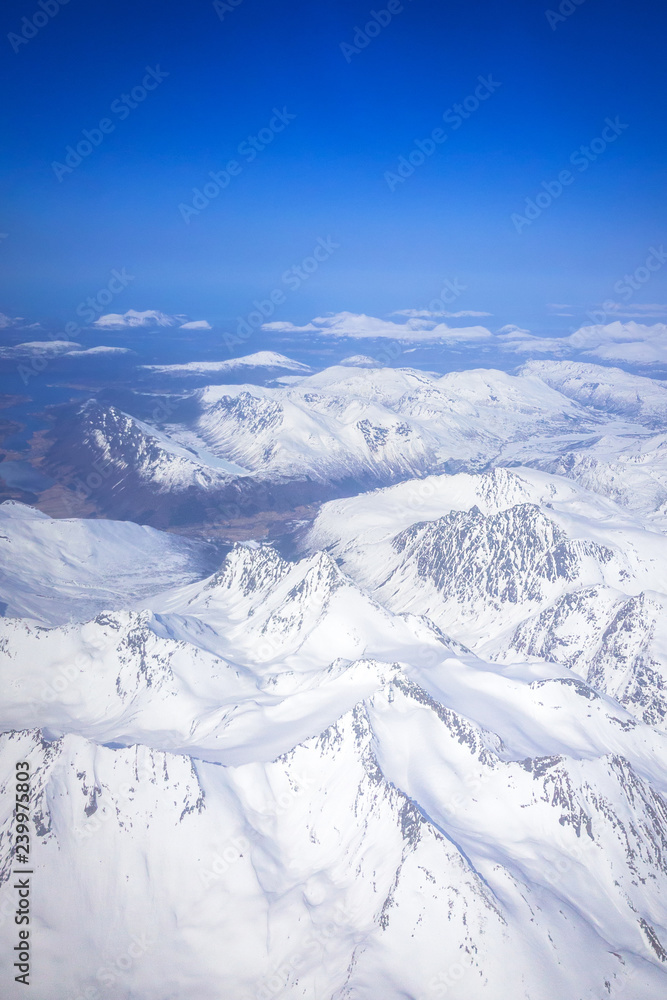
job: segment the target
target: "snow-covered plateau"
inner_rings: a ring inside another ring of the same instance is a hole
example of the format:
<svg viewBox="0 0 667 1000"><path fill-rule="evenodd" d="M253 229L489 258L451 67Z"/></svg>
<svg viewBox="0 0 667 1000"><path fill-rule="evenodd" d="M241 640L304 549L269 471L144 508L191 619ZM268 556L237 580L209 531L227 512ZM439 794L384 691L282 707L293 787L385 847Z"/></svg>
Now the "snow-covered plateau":
<svg viewBox="0 0 667 1000"><path fill-rule="evenodd" d="M318 484L331 490L314 519L294 530L290 550L256 539L235 545L224 557L210 544L121 519L55 519L18 501L0 504L0 684L0 778L3 788L0 821L0 953L4 961L17 943L13 845L15 763L26 761L32 776L31 987L40 1000L629 1000L663 1000L667 987L667 390L659 381L577 362L532 362L513 375L483 370L438 375L350 360L316 374L288 374L269 385L211 386L183 394L166 423L149 422L96 402L82 404L75 443L52 442L52 464L70 454L105 455L109 493L141 487L157 507L180 490L211 493L243 483ZM27 991L6 976L11 1000Z"/></svg>

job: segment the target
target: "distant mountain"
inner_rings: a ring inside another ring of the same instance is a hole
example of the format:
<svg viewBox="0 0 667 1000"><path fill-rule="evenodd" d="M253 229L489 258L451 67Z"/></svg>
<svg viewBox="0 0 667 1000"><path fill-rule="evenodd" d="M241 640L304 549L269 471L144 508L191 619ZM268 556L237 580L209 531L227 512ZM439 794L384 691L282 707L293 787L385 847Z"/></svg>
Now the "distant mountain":
<svg viewBox="0 0 667 1000"><path fill-rule="evenodd" d="M308 373L312 370L306 365L296 361L276 352L268 351L261 351L244 357L208 362L190 362L182 364L160 365L148 365L140 366L146 370L161 374L178 376L199 375L228 374L253 370L273 375L277 372L287 372Z"/></svg>
<svg viewBox="0 0 667 1000"><path fill-rule="evenodd" d="M444 468L480 470L492 462L514 461L528 447L533 455L541 437L558 440L560 447L572 436L590 436L604 425L604 420L530 376L513 377L497 371L459 372L440 377L408 369L372 369L338 366L278 387L240 386L209 387L193 393L196 432L213 452L269 478L342 483L351 478L367 486L381 485Z"/></svg>
<svg viewBox="0 0 667 1000"><path fill-rule="evenodd" d="M601 366L533 362L514 376L490 370L437 374L381 367L361 355L312 375L269 351L230 362L237 367L163 366L158 377L219 377L233 383L138 393L114 384L95 399L52 408L53 428L34 440L33 457L91 512L116 518L56 519L15 502L0 505L0 782L14 786L17 762L28 762L31 775L33 987L40 1000L222 1000L517 1000L663 1000L667 984L667 436L664 385ZM0 953L14 953L15 804L5 795L0 820ZM233 547L184 539L193 524L204 537L247 538ZM275 546L259 540L272 527L280 536Z"/></svg>
<svg viewBox="0 0 667 1000"><path fill-rule="evenodd" d="M598 439L572 443L567 447L533 456L528 463L555 474L572 478L587 489L608 497L650 518L654 522L665 523L667 512L667 385L661 381L627 373L617 368L566 361L530 361L520 371L525 374L538 377L546 384L590 409L637 423L644 431L637 428L632 434L610 425Z"/></svg>
<svg viewBox="0 0 667 1000"><path fill-rule="evenodd" d="M340 366L349 367L359 367L363 368L368 367L379 368L383 367L382 362L365 355L352 355L342 359L339 363Z"/></svg>
<svg viewBox="0 0 667 1000"><path fill-rule="evenodd" d="M660 433L640 435L603 435L597 440L582 448L575 447L533 459L531 464L557 475L570 478L589 490L608 497L659 524L667 525L667 434Z"/></svg>
<svg viewBox="0 0 667 1000"><path fill-rule="evenodd" d="M171 524L206 520L206 503L218 502L228 494L231 485L248 474L247 470L207 452L199 445L182 444L157 429L111 406L90 400L83 404L63 406L55 412L54 427L48 438L49 445L42 459L43 467L67 486L75 496L91 500L102 513L119 518L128 518L165 527Z"/></svg>
<svg viewBox="0 0 667 1000"><path fill-rule="evenodd" d="M216 510L237 508L248 514L264 510L285 510L438 471L480 471L494 464L509 465L527 461L544 462L576 445L592 444L604 433L630 433L642 429L589 409L551 389L533 375L512 376L496 371L457 372L442 377L409 369L364 368L337 366L311 376L287 376L280 384L209 386L169 399L160 431L101 401L59 409L43 463L54 478L83 481L100 478L99 466L108 471L94 498L97 508L111 517L129 517L159 526L221 520Z"/></svg>
<svg viewBox="0 0 667 1000"><path fill-rule="evenodd" d="M617 368L571 361L530 361L519 370L521 374L537 377L552 388L586 406L594 407L607 414L614 414L654 429L667 429L667 387L664 383L645 376L634 375Z"/></svg>

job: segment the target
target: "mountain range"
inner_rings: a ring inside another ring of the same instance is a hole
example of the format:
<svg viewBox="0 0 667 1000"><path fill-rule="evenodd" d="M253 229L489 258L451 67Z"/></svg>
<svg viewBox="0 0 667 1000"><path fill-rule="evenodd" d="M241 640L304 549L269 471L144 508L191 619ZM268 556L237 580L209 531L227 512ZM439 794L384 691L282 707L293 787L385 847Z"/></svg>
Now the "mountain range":
<svg viewBox="0 0 667 1000"><path fill-rule="evenodd" d="M213 386L174 393L168 417L151 421L96 400L58 411L44 463L83 482L98 462L98 513L121 510L123 517L55 518L18 502L0 504L0 579L1 774L7 783L17 760L27 760L33 777L35 989L42 1000L193 1000L297 1000L516 1000L660 1000L667 984L667 545L661 445L667 421L667 389L655 380L572 362L531 362L516 375L480 370L444 375L352 364L240 385ZM282 503L294 518L283 538L249 537L230 546L159 527L137 523L137 512L233 496L258 504ZM9 908L12 807L5 795L0 816L0 952L10 955L15 933ZM289 502L295 496L315 505L306 519Z"/></svg>
<svg viewBox="0 0 667 1000"><path fill-rule="evenodd" d="M261 354L257 382L182 390L165 397L137 396L137 416L99 399L54 408L52 429L40 447L39 465L74 494L84 495L103 516L127 518L163 528L188 522L212 525L220 521L220 508L255 512L292 509L433 473L478 472L497 466L532 465L587 481L597 478L609 494L642 492L645 509L660 508L667 500L667 474L661 470L662 438L657 430L667 419L667 389L650 378L626 376L594 392L585 378L593 366L567 362L545 362L526 366L516 375L484 369L439 375L414 370L342 365L313 374L283 375L264 384ZM637 403L638 386L644 385L651 402ZM599 407L603 397L610 403L607 412ZM252 370L251 357L241 366Z"/></svg>

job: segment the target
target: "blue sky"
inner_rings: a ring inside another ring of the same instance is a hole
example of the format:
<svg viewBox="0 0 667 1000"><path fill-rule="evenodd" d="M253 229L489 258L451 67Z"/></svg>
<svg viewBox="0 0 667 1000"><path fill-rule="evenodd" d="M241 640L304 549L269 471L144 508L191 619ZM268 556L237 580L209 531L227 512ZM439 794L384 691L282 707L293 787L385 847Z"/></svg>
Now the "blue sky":
<svg viewBox="0 0 667 1000"><path fill-rule="evenodd" d="M131 3L124 0L69 1L36 30L21 22L41 11L38 0L7 0L2 9L3 158L0 215L0 311L46 322L67 322L80 301L106 287L114 267L134 276L108 310L157 309L222 323L244 314L281 284L281 275L310 255L320 238L340 244L276 309L273 319L304 323L318 315L346 310L385 317L394 310L424 308L449 278L466 286L453 308L492 313L488 326L517 322L544 336L580 326L586 309L614 296L613 284L642 264L651 248L665 240L665 7L656 0L561 2L570 13L550 25L547 3L519 0L512 3L394 1L390 20L386 4L340 0L219 3L222 19L211 2ZM227 186L194 214L181 209L231 160L237 164ZM108 132L69 172L55 166L105 118ZM515 222L547 182L553 195L563 169L573 177L525 226ZM667 267L633 295L633 304L666 303ZM474 93L480 77L494 81L493 92L464 118L443 114ZM447 137L422 159L415 149L439 127ZM355 53L355 29L373 21L372 9L385 24L370 29ZM596 139L586 170L571 155ZM418 164L404 180L395 180L401 156ZM263 150L240 145L270 127Z"/></svg>

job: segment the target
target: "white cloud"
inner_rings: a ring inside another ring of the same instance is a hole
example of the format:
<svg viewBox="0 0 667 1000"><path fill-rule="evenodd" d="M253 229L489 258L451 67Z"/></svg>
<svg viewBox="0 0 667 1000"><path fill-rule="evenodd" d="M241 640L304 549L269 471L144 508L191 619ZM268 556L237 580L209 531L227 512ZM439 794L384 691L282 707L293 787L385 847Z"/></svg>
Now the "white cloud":
<svg viewBox="0 0 667 1000"><path fill-rule="evenodd" d="M170 315L157 310L151 310L139 311L131 309L123 314L107 314L100 317L92 324L95 328L111 330L118 330L136 328L180 327L180 329L199 330L211 330L212 326L205 320L189 321L185 315L180 314Z"/></svg>
<svg viewBox="0 0 667 1000"><path fill-rule="evenodd" d="M322 336L328 336L340 338L368 339L385 338L413 342L440 342L444 343L491 339L492 333L482 326L466 327L450 327L443 323L435 324L433 320L412 315L403 324L375 317L343 311L326 317L317 317L305 326L299 326L286 322L275 322L264 324L263 329L282 333L315 332Z"/></svg>
<svg viewBox="0 0 667 1000"><path fill-rule="evenodd" d="M432 329L427 336L420 338L417 337L413 339L426 339L437 340L447 343L453 343L486 340L492 337L491 332L486 328L482 326L462 327L463 328L450 327L442 323Z"/></svg>
<svg viewBox="0 0 667 1000"><path fill-rule="evenodd" d="M667 363L667 325L660 323L645 325L632 321L625 323L616 320L612 323L584 326L568 336L557 338L541 338L517 327L507 326L498 331L497 340L503 349L517 353L548 353L558 356L582 354L602 360L617 361L639 364Z"/></svg>
<svg viewBox="0 0 667 1000"><path fill-rule="evenodd" d="M196 321L191 321L181 324L180 329L201 330L211 330L212 326L205 320L200 320Z"/></svg>
<svg viewBox="0 0 667 1000"><path fill-rule="evenodd" d="M471 317L488 317L494 315L488 312L469 310L462 310L454 312L410 309L396 310L390 315L399 315L414 318L437 318L441 317L448 318Z"/></svg>
<svg viewBox="0 0 667 1000"><path fill-rule="evenodd" d="M627 323L622 323L617 320L608 324L595 324L582 327L568 338L573 347L583 350L588 349L594 349L607 344L652 341L664 341L667 334L667 325L659 323L648 326L631 321Z"/></svg>
<svg viewBox="0 0 667 1000"><path fill-rule="evenodd" d="M23 317L11 317L4 313L0 312L0 329L13 328L21 328L25 327L25 321ZM31 328L40 328L40 323L35 323L30 325Z"/></svg>
<svg viewBox="0 0 667 1000"><path fill-rule="evenodd" d="M637 312L643 315L653 316L654 315L667 315L667 304L658 304L655 303L651 304L635 304L633 307Z"/></svg>
<svg viewBox="0 0 667 1000"><path fill-rule="evenodd" d="M516 353L547 353L561 355L568 353L568 338L543 338L533 335L529 331L513 325L506 325L498 331L496 339L502 349Z"/></svg>
<svg viewBox="0 0 667 1000"><path fill-rule="evenodd" d="M319 329L311 323L301 326L296 325L288 321L273 321L262 325L262 329L279 333L312 332Z"/></svg>
<svg viewBox="0 0 667 1000"><path fill-rule="evenodd" d="M655 318L667 316L667 305L663 304L635 304L629 306L613 302L605 302L603 307L605 311L621 318L639 319L648 318Z"/></svg>
<svg viewBox="0 0 667 1000"><path fill-rule="evenodd" d="M127 348L102 345L86 349L66 351L65 357L87 357L91 356L112 354L116 355L134 353L134 352Z"/></svg>
<svg viewBox="0 0 667 1000"><path fill-rule="evenodd" d="M606 360L614 360L640 364L663 363L667 360L667 325L660 323L649 325L642 324L632 321L625 323L615 321L609 324L583 327L568 338L572 346L591 356Z"/></svg>
<svg viewBox="0 0 667 1000"><path fill-rule="evenodd" d="M102 345L85 349L77 342L53 340L43 341L27 342L12 346L0 347L0 359L16 359L46 356L53 358L58 357L75 358L86 358L111 354L116 355L135 353L127 348Z"/></svg>
<svg viewBox="0 0 667 1000"><path fill-rule="evenodd" d="M449 318L466 317L489 317L493 315L492 313L481 311L465 310L461 310L456 312L443 312L442 315Z"/></svg>
<svg viewBox="0 0 667 1000"><path fill-rule="evenodd" d="M149 328L177 326L188 317L178 315L172 316L156 310L138 311L131 309L123 314L107 314L100 317L92 324L96 328L115 330L134 328Z"/></svg>
<svg viewBox="0 0 667 1000"><path fill-rule="evenodd" d="M45 341L27 342L12 346L5 346L0 348L0 358L29 357L38 356L46 354L53 356L67 354L73 350L81 347L81 345L75 342L52 340L54 341Z"/></svg>
<svg viewBox="0 0 667 1000"><path fill-rule="evenodd" d="M595 350L586 352L587 355L598 359L635 364L667 364L667 342L634 342L632 343L603 345Z"/></svg>

